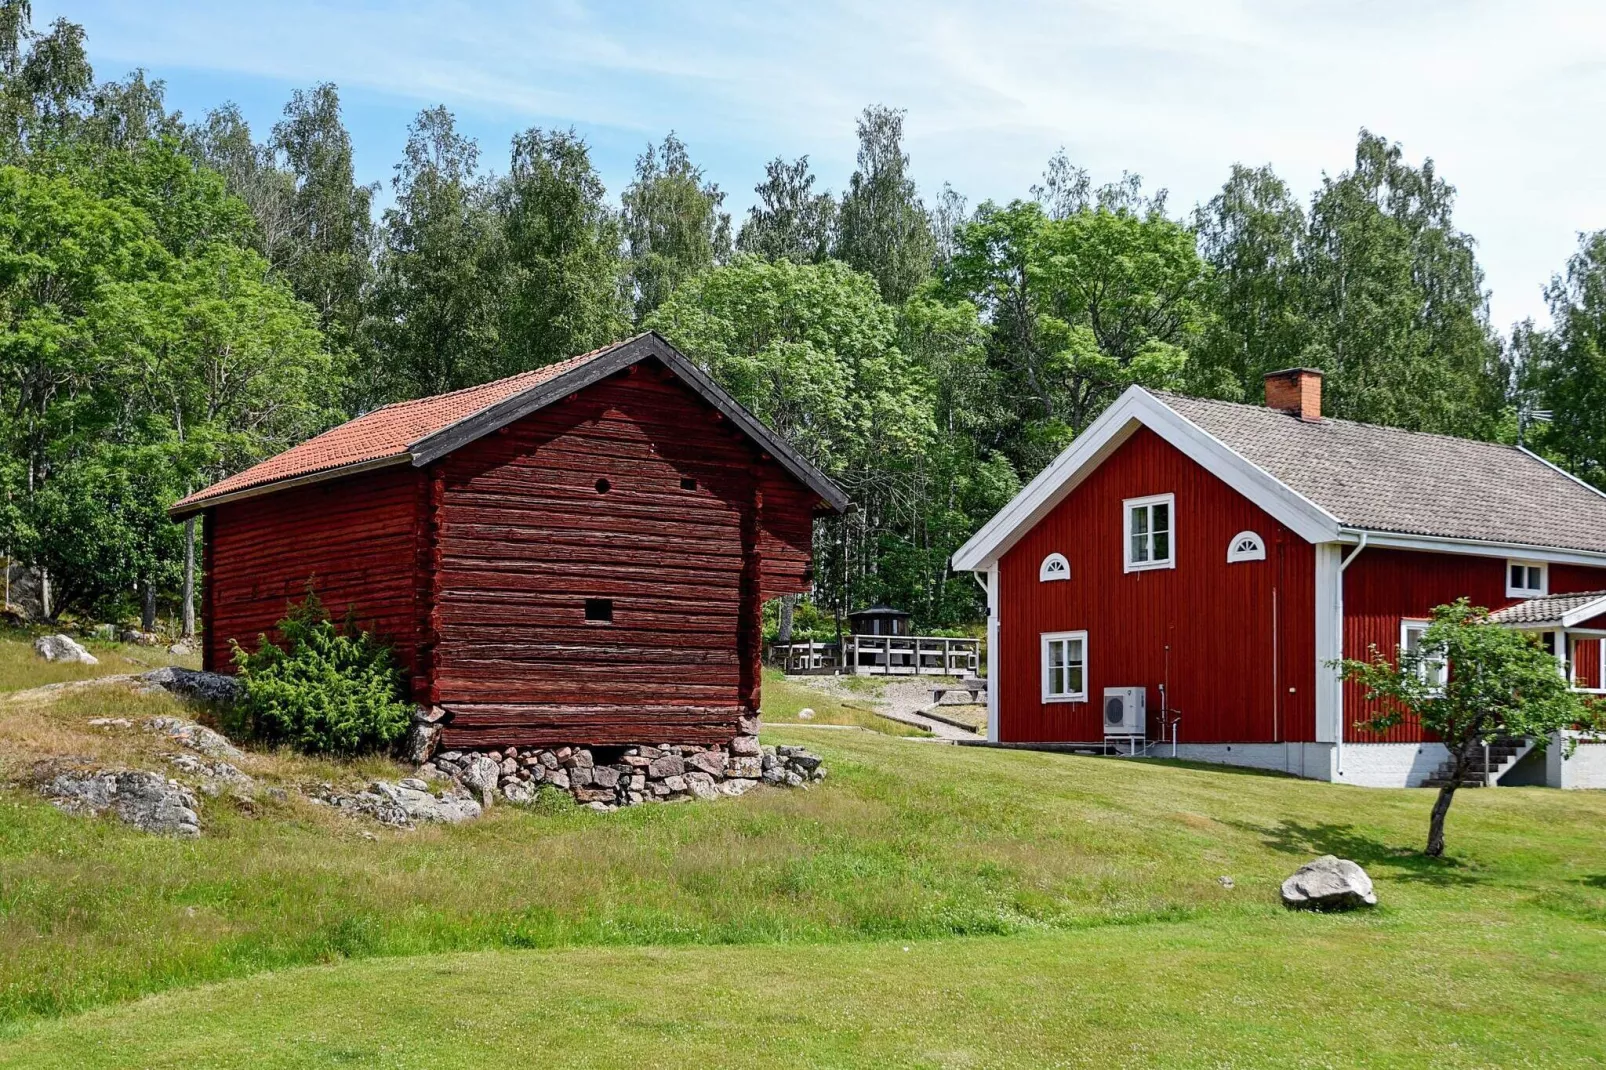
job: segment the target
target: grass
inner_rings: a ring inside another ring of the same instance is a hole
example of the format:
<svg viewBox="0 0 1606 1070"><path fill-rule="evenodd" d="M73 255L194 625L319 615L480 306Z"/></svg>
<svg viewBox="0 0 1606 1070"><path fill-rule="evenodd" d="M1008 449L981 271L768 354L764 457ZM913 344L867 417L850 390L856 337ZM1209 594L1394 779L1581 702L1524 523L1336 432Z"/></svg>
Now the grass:
<svg viewBox="0 0 1606 1070"><path fill-rule="evenodd" d="M109 675L136 673L171 664L194 668L199 666L199 654L176 656L168 653L164 647L147 647L80 638L79 642L100 661L94 666L72 663L46 663L31 650L32 634L10 629L0 629L0 694L50 684L78 681Z"/></svg>
<svg viewBox="0 0 1606 1070"><path fill-rule="evenodd" d="M766 723L777 727L791 723L801 724L853 726L895 736L920 737L931 735L926 730L879 716L868 705L885 684L864 677L838 677L838 686L866 696L866 704L862 706L809 687L803 678L788 678L778 671L766 668L763 681L763 715ZM798 718L798 713L805 708L813 711L813 716L807 719Z"/></svg>
<svg viewBox="0 0 1606 1070"><path fill-rule="evenodd" d="M779 1065L1594 1066L1606 1045L1606 795L1517 788L1463 793L1450 816L1450 860L1422 859L1429 793L1366 790L1207 767L910 743L882 733L769 728L770 742L803 742L826 756L831 774L819 788L601 815L555 801L526 811L504 806L461 828L395 832L298 801L203 799L203 838L181 843L58 813L21 784L0 794L0 1066L493 1066L557 1060L580 1066ZM119 746L155 761L161 744L136 731L111 737L84 724L90 716L147 714L172 703L107 687L31 703L0 703L0 753L85 750L98 760ZM1372 872L1384 905L1367 915L1288 915L1276 901L1277 882L1312 854L1354 857ZM353 778L381 772L264 753L245 764L267 784Z"/></svg>

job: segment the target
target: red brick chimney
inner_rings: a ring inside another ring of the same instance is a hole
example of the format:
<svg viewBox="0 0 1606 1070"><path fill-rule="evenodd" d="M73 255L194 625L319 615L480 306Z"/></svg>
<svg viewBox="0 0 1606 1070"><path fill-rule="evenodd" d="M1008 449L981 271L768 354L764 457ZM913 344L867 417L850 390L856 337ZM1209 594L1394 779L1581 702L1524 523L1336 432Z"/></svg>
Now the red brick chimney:
<svg viewBox="0 0 1606 1070"><path fill-rule="evenodd" d="M1264 378L1266 407L1297 415L1306 422L1319 422L1322 418L1322 393L1323 371L1309 368L1293 368L1266 374Z"/></svg>

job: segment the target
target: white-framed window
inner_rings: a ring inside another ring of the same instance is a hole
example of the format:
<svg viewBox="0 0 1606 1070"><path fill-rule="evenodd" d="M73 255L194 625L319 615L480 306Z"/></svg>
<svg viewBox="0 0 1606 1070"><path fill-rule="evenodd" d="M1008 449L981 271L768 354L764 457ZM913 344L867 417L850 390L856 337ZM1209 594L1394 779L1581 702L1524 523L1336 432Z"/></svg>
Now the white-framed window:
<svg viewBox="0 0 1606 1070"><path fill-rule="evenodd" d="M1448 667L1441 651L1424 657L1423 644L1430 621L1406 619L1401 622L1400 652L1402 659L1408 655L1420 658L1417 664L1417 673L1423 681L1436 691L1442 691L1448 680Z"/></svg>
<svg viewBox="0 0 1606 1070"><path fill-rule="evenodd" d="M1266 560L1266 551L1263 539L1255 531L1242 531L1233 537L1229 544L1227 555L1227 563L1235 563L1262 560Z"/></svg>
<svg viewBox="0 0 1606 1070"><path fill-rule="evenodd" d="M1525 597L1542 596L1548 593L1548 569L1544 563L1513 560L1508 560L1506 571L1506 593L1508 597Z"/></svg>
<svg viewBox="0 0 1606 1070"><path fill-rule="evenodd" d="M1070 569L1067 559L1061 554L1056 552L1046 556L1040 565L1039 578L1042 582L1065 580L1070 579Z"/></svg>
<svg viewBox="0 0 1606 1070"><path fill-rule="evenodd" d="M1087 702L1087 631L1072 631L1068 632L1043 633L1041 637L1042 661L1042 702Z"/></svg>
<svg viewBox="0 0 1606 1070"><path fill-rule="evenodd" d="M1165 494L1124 500L1124 569L1128 572L1151 569L1175 567L1175 494Z"/></svg>

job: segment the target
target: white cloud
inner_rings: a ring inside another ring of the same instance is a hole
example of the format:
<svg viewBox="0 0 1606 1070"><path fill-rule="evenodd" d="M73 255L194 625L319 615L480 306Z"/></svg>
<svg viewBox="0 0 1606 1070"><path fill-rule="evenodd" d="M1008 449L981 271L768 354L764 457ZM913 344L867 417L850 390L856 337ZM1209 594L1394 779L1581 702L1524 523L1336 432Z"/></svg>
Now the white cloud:
<svg viewBox="0 0 1606 1070"><path fill-rule="evenodd" d="M908 107L910 146L921 182L933 191L946 179L974 200L1022 195L1059 144L1102 179L1128 168L1169 189L1179 209L1210 196L1232 162L1271 163L1298 190L1346 167L1360 126L1402 141L1412 160L1431 155L1459 191L1458 220L1478 238L1499 324L1543 312L1539 288L1566 260L1578 230L1606 227L1606 145L1593 135L1606 95L1606 8L1585 2L1365 2L1336 5L1309 0L1078 0L1066 3L808 3L754 6L555 2L351 3L339 7L302 0L245 6L154 0L137 5L76 2L68 15L89 27L91 50L100 65L216 71L219 100L230 95L229 77L248 76L301 84L324 79L421 103L441 102L505 119L507 131L531 122L571 122L641 140L679 129L741 210L764 158L808 152L827 183L839 188L852 166L854 114L870 101Z"/></svg>

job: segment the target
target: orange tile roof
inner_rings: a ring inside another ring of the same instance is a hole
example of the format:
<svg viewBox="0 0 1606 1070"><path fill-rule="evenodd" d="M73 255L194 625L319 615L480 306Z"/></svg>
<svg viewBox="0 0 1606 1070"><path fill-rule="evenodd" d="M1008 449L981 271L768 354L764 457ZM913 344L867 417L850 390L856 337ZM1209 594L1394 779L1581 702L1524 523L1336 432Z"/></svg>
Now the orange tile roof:
<svg viewBox="0 0 1606 1070"><path fill-rule="evenodd" d="M627 343L619 342L560 362L481 385L434 396L386 405L349 421L176 502L170 512L188 511L198 504L238 492L345 467L407 457L413 444L493 405L575 369Z"/></svg>

